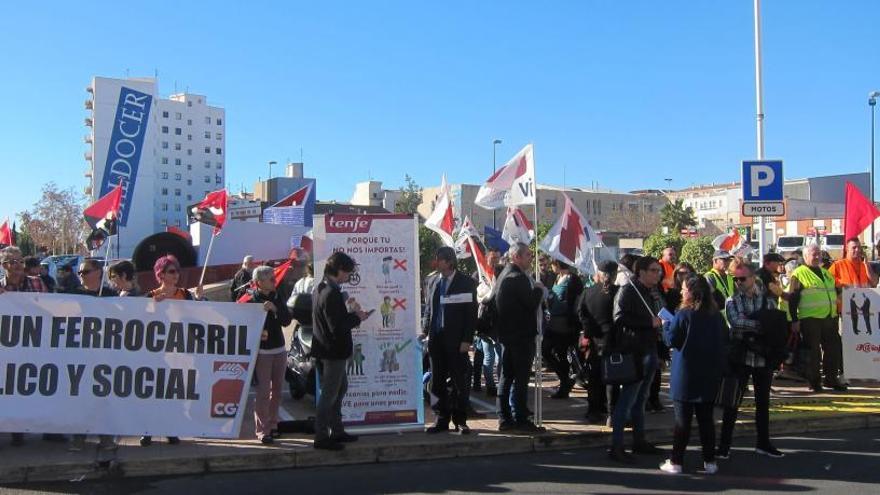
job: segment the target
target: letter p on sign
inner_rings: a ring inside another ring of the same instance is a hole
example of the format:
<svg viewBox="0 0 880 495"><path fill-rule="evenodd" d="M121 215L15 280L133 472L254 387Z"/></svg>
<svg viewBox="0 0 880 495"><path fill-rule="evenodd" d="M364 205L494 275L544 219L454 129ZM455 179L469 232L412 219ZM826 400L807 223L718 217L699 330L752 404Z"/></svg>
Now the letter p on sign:
<svg viewBox="0 0 880 495"><path fill-rule="evenodd" d="M747 202L752 201L783 201L783 179L782 160L762 160L760 161L743 161L742 170L743 200Z"/></svg>

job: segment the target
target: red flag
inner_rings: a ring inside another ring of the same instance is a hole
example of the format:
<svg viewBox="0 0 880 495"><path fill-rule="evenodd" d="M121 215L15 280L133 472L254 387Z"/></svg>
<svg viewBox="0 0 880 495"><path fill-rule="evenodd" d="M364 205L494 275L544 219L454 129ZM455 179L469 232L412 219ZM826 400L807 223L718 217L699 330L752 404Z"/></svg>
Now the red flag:
<svg viewBox="0 0 880 495"><path fill-rule="evenodd" d="M122 184L120 183L111 191L86 208L83 213L86 221L93 230L103 230L109 235L115 235L117 231L118 216L119 214L122 195Z"/></svg>
<svg viewBox="0 0 880 495"><path fill-rule="evenodd" d="M275 288L277 289L283 281L287 271L291 266L293 260L288 260L288 261L280 265L274 269L274 274ZM250 293L247 292L239 298L236 302L241 303L246 303L250 302L252 298Z"/></svg>
<svg viewBox="0 0 880 495"><path fill-rule="evenodd" d="M0 227L0 245L7 246L11 246L15 245L13 233L10 227L7 219Z"/></svg>
<svg viewBox="0 0 880 495"><path fill-rule="evenodd" d="M861 192L855 185L847 180L845 192L844 238L848 239L852 237L856 237L864 231L867 227L871 225L876 218L880 217L880 212Z"/></svg>
<svg viewBox="0 0 880 495"><path fill-rule="evenodd" d="M311 188L311 184L308 185L296 191L271 206L273 207L304 206L308 198Z"/></svg>
<svg viewBox="0 0 880 495"><path fill-rule="evenodd" d="M199 203L189 207L189 215L191 219L214 227L214 235L218 234L225 223L227 211L227 206L228 198L226 189L209 192L204 199Z"/></svg>

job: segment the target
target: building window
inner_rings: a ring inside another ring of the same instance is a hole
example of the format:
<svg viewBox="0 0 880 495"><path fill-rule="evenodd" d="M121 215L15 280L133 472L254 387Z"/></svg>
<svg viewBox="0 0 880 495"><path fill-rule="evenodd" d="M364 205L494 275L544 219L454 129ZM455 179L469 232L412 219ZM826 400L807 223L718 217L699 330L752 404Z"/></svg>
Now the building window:
<svg viewBox="0 0 880 495"><path fill-rule="evenodd" d="M181 120L182 118L182 114L179 112L175 112L175 119L177 120Z"/></svg>
<svg viewBox="0 0 880 495"><path fill-rule="evenodd" d="M186 196L188 201L191 201L192 200L192 196L191 194L187 194ZM191 183L191 181L187 181L190 183Z"/></svg>
<svg viewBox="0 0 880 495"><path fill-rule="evenodd" d="M178 219L175 222L177 227L180 227L181 225L181 221L182 220Z"/></svg>
<svg viewBox="0 0 880 495"><path fill-rule="evenodd" d="M215 183L217 184L221 184L222 182L222 178L220 176L216 176L215 179Z"/></svg>
<svg viewBox="0 0 880 495"><path fill-rule="evenodd" d="M222 125L222 119L218 118L216 120L216 125Z"/></svg>
<svg viewBox="0 0 880 495"><path fill-rule="evenodd" d="M181 189L177 188L175 190L175 196L181 196Z"/></svg>
<svg viewBox="0 0 880 495"><path fill-rule="evenodd" d="M180 181L182 178L182 174L180 173L175 173L175 180Z"/></svg>
<svg viewBox="0 0 880 495"><path fill-rule="evenodd" d="M211 124L211 117L205 117L205 124Z"/></svg>
<svg viewBox="0 0 880 495"><path fill-rule="evenodd" d="M210 139L211 135L210 131L205 131L205 133L204 134L206 139Z"/></svg>
<svg viewBox="0 0 880 495"><path fill-rule="evenodd" d="M175 128L175 135L182 135L182 129L180 128Z"/></svg>
<svg viewBox="0 0 880 495"><path fill-rule="evenodd" d="M175 143L175 150L181 150L181 143Z"/></svg>
<svg viewBox="0 0 880 495"><path fill-rule="evenodd" d="M161 128L161 132L165 134L166 134L170 131L169 130L168 126L162 126Z"/></svg>
<svg viewBox="0 0 880 495"><path fill-rule="evenodd" d="M187 170L192 170L192 166L191 164L187 164Z"/></svg>
<svg viewBox="0 0 880 495"><path fill-rule="evenodd" d="M175 204L175 211L180 212L181 210L181 205L179 204Z"/></svg>
<svg viewBox="0 0 880 495"><path fill-rule="evenodd" d="M222 152L221 148L216 148L215 150L217 155L221 155L222 153Z"/></svg>
<svg viewBox="0 0 880 495"><path fill-rule="evenodd" d="M167 180L168 178L168 172L162 172L161 174L161 178Z"/></svg>
<svg viewBox="0 0 880 495"><path fill-rule="evenodd" d="M192 149L187 149L187 154L188 156L192 156Z"/></svg>
<svg viewBox="0 0 880 495"><path fill-rule="evenodd" d="M176 158L175 160L175 164L176 166L180 166L182 163L181 159L180 158Z"/></svg>
<svg viewBox="0 0 880 495"><path fill-rule="evenodd" d="M204 165L206 169L211 167L211 162L209 161L205 161Z"/></svg>
<svg viewBox="0 0 880 495"><path fill-rule="evenodd" d="M168 195L168 189L166 188L161 188L161 195L165 196Z"/></svg>
<svg viewBox="0 0 880 495"><path fill-rule="evenodd" d="M216 167L218 170L222 169L222 163L218 162L216 163Z"/></svg>
<svg viewBox="0 0 880 495"><path fill-rule="evenodd" d="M552 200L548 199L546 200L545 201L545 207L550 208L555 208L556 206L556 200L554 199Z"/></svg>
<svg viewBox="0 0 880 495"><path fill-rule="evenodd" d="M206 147L205 146L204 151L206 154L210 154L210 147Z"/></svg>
<svg viewBox="0 0 880 495"><path fill-rule="evenodd" d="M187 101L187 105L188 107L192 107L192 101Z"/></svg>
<svg viewBox="0 0 880 495"><path fill-rule="evenodd" d="M187 179L187 185L190 185L191 187L192 183L192 179Z"/></svg>
<svg viewBox="0 0 880 495"><path fill-rule="evenodd" d="M208 176L204 176L204 182L206 183L210 183L210 177Z"/></svg>
<svg viewBox="0 0 880 495"><path fill-rule="evenodd" d="M169 145L170 144L166 141L162 141L161 146L163 149L167 149Z"/></svg>
<svg viewBox="0 0 880 495"><path fill-rule="evenodd" d="M167 219L164 218L160 220L161 225L163 226L167 226Z"/></svg>
<svg viewBox="0 0 880 495"><path fill-rule="evenodd" d="M168 157L162 157L161 162L162 164L166 164L166 166L169 162Z"/></svg>
<svg viewBox="0 0 880 495"><path fill-rule="evenodd" d="M162 117L164 118L168 118L169 116L169 112L167 111L163 111L162 113Z"/></svg>
<svg viewBox="0 0 880 495"><path fill-rule="evenodd" d="M222 140L222 133L216 133L215 136L216 136L216 140Z"/></svg>
<svg viewBox="0 0 880 495"><path fill-rule="evenodd" d="M166 203L162 203L161 208L162 211L168 211L168 204Z"/></svg>
<svg viewBox="0 0 880 495"><path fill-rule="evenodd" d="M192 141L192 135L190 134L187 135L187 140L190 141Z"/></svg>

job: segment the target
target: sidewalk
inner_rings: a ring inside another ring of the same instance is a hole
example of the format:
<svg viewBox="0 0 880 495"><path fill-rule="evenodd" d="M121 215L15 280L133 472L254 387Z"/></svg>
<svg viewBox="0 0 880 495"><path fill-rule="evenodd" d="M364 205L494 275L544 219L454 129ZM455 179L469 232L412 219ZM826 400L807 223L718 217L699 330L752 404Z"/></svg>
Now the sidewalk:
<svg viewBox="0 0 880 495"><path fill-rule="evenodd" d="M310 435L287 435L271 446L263 446L254 437L251 403L245 414L241 438L236 440L183 439L180 445L168 445L163 438L155 438L152 447L142 448L135 437L123 437L116 452L97 452L97 438L90 438L86 449L81 452L67 452L67 444L46 442L36 435L27 435L25 447L10 447L8 434L0 434L0 485L39 481L76 481L106 477L161 476L218 472L295 468L534 452L546 450L601 446L609 444L610 430L603 426L585 424L586 393L577 387L569 400L556 400L548 398L554 383L545 381L544 398L544 434L530 435L498 432L492 399L481 393L473 393L472 405L484 417L468 420L473 432L468 437L451 434L427 435L421 432L367 435L341 452L315 451ZM802 384L781 381L775 384L771 402L771 435L777 435L818 431L880 427L880 383L856 383L845 393L810 394ZM664 396L666 412L647 415L648 438L658 442L670 441L672 420L671 406ZM283 419L303 419L315 413L308 399L294 401L287 397L283 405ZM743 406L736 435L754 435L751 401L747 398ZM428 423L433 421L429 408L426 413Z"/></svg>

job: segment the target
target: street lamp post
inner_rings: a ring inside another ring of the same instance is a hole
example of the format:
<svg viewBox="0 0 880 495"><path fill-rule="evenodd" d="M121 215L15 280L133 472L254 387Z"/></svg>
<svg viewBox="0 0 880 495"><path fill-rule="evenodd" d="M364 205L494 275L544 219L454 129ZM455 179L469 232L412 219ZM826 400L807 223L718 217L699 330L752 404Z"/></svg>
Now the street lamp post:
<svg viewBox="0 0 880 495"><path fill-rule="evenodd" d="M871 126L870 159L870 192L871 204L874 205L875 198L874 191L875 149L875 109L877 97L880 97L880 91L873 91L869 93L869 98L868 102L871 114ZM870 240L872 248L871 251L871 259L876 260L875 231L874 223L872 220L871 227L871 236Z"/></svg>
<svg viewBox="0 0 880 495"><path fill-rule="evenodd" d="M497 146L503 142L499 139L493 139L493 176L496 171L496 154ZM493 210L493 229L497 230L496 215L495 210Z"/></svg>

